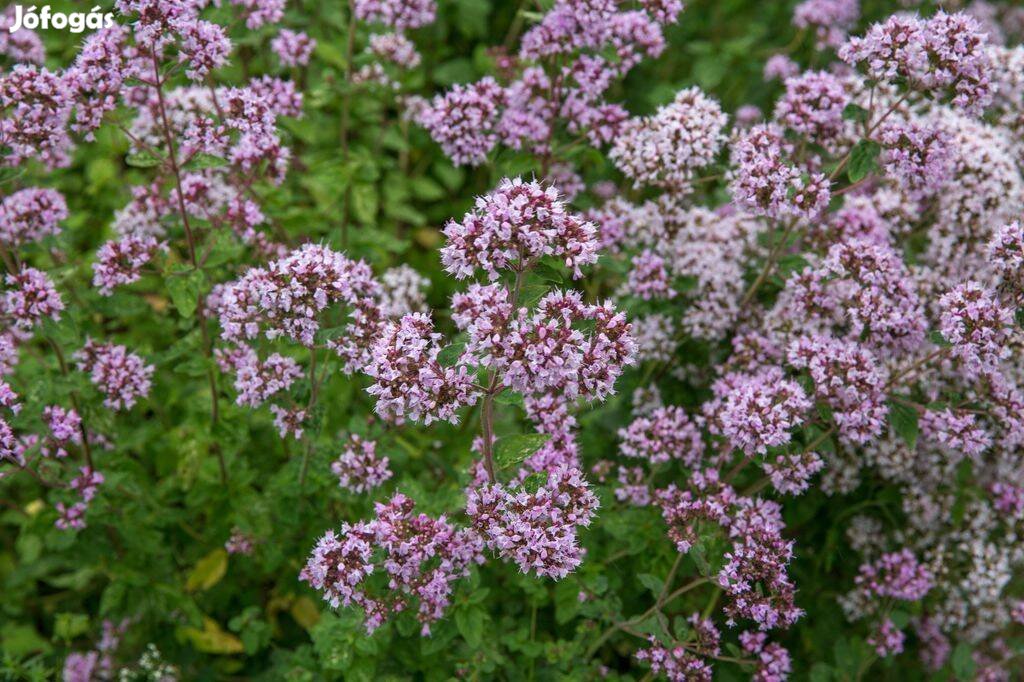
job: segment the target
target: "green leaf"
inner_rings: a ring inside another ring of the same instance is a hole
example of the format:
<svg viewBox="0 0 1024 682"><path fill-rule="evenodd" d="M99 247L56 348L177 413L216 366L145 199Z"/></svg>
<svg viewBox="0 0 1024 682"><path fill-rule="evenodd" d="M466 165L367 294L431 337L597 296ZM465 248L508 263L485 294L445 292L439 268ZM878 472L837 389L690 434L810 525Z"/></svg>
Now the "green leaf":
<svg viewBox="0 0 1024 682"><path fill-rule="evenodd" d="M190 357L182 362L174 366L174 372L183 375L193 377L198 377L206 375L210 366L206 358L203 354L199 353Z"/></svg>
<svg viewBox="0 0 1024 682"><path fill-rule="evenodd" d="M910 448L914 448L919 434L919 413L914 407L895 401L889 401L889 420L895 433L901 437Z"/></svg>
<svg viewBox="0 0 1024 682"><path fill-rule="evenodd" d="M505 390L494 397L494 402L498 404L524 407L524 399L522 394L509 390Z"/></svg>
<svg viewBox="0 0 1024 682"><path fill-rule="evenodd" d="M928 333L928 337L931 342L940 347L946 348L951 346L952 344L943 337L941 333L937 330L933 330Z"/></svg>
<svg viewBox="0 0 1024 682"><path fill-rule="evenodd" d="M909 624L910 618L910 614L904 611L898 610L894 610L890 613L889 617L892 622L897 628L902 630Z"/></svg>
<svg viewBox="0 0 1024 682"><path fill-rule="evenodd" d="M486 35L490 10L490 3L485 0L455 0L455 22L461 33L470 38L477 38Z"/></svg>
<svg viewBox="0 0 1024 682"><path fill-rule="evenodd" d="M88 615L84 614L70 613L58 613L55 618L54 631L54 635L65 641L69 641L80 635L86 633L89 627L89 620Z"/></svg>
<svg viewBox="0 0 1024 682"><path fill-rule="evenodd" d="M179 274L173 273L165 279L169 295L178 312L184 317L191 317L195 312L205 279L203 273L198 270L191 270L186 273Z"/></svg>
<svg viewBox="0 0 1024 682"><path fill-rule="evenodd" d="M961 680L969 680L973 679L976 665L973 659L971 646L966 642L959 642L955 648L951 657L951 666L956 679Z"/></svg>
<svg viewBox="0 0 1024 682"><path fill-rule="evenodd" d="M1015 312L1015 319L1017 323L1020 327L1024 328L1024 307L1018 308Z"/></svg>
<svg viewBox="0 0 1024 682"><path fill-rule="evenodd" d="M878 165L877 160L881 150L881 146L876 142L869 140L861 140L856 144L852 150L847 169L847 173L851 182L858 182L877 169Z"/></svg>
<svg viewBox="0 0 1024 682"><path fill-rule="evenodd" d="M241 254L243 250L242 244L227 230L221 230L214 233L211 237L211 241L210 250L203 263L204 267L215 267L236 260Z"/></svg>
<svg viewBox="0 0 1024 682"><path fill-rule="evenodd" d="M189 591L206 590L217 584L227 572L228 556L226 550L222 548L217 548L198 561L188 577L185 588Z"/></svg>
<svg viewBox="0 0 1024 682"><path fill-rule="evenodd" d="M494 452L495 460L499 466L504 468L521 462L545 444L550 438L550 434L518 434L501 438L495 443Z"/></svg>
<svg viewBox="0 0 1024 682"><path fill-rule="evenodd" d="M202 170L221 167L228 165L228 161L221 157L206 153L200 152L195 155L184 165L184 169L189 171Z"/></svg>
<svg viewBox="0 0 1024 682"><path fill-rule="evenodd" d="M356 183L351 190L351 208L354 218L363 223L370 224L375 223L379 206L379 200L377 190L373 184L363 183Z"/></svg>
<svg viewBox="0 0 1024 682"><path fill-rule="evenodd" d="M426 201L436 201L442 199L445 195L445 190L437 182L427 177L422 176L411 179L410 186L413 195L418 199Z"/></svg>
<svg viewBox="0 0 1024 682"><path fill-rule="evenodd" d="M854 103L849 103L844 109L842 113L842 118L845 120L862 122L867 120L869 113L865 108Z"/></svg>
<svg viewBox="0 0 1024 682"><path fill-rule="evenodd" d="M638 581L655 595L659 595L663 589L664 583L660 578L651 574L644 573L636 576Z"/></svg>
<svg viewBox="0 0 1024 682"><path fill-rule="evenodd" d="M810 682L830 682L833 678L833 671L831 667L823 663L818 662L813 665L810 670L809 678Z"/></svg>
<svg viewBox="0 0 1024 682"><path fill-rule="evenodd" d="M484 622L485 615L483 610L475 607L458 610L455 615L456 625L460 634L473 649L479 648L483 640Z"/></svg>
<svg viewBox="0 0 1024 682"><path fill-rule="evenodd" d="M445 347L438 353L437 358L438 362L443 366L450 367L455 365L465 350L466 345L465 342L458 341L452 343Z"/></svg>
<svg viewBox="0 0 1024 682"><path fill-rule="evenodd" d="M128 155L125 159L125 163L129 166L140 168L149 168L158 166L163 163L163 159L148 151L140 151Z"/></svg>

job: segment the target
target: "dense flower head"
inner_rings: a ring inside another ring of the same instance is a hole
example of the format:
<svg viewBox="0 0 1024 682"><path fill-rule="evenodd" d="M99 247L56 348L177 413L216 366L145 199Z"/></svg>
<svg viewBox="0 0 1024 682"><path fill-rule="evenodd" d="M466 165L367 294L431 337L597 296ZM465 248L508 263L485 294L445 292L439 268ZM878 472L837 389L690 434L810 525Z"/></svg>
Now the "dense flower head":
<svg viewBox="0 0 1024 682"><path fill-rule="evenodd" d="M308 414L306 410L298 406L284 407L275 404L271 404L269 408L274 417L273 423L279 434L282 439L293 438L297 440L301 439L303 435Z"/></svg>
<svg viewBox="0 0 1024 682"><path fill-rule="evenodd" d="M891 247L855 239L835 245L830 249L823 264L826 273L837 278L832 284L833 301L844 309L851 336L863 338L871 345L884 348L914 348L922 341L926 324L920 302L903 260Z"/></svg>
<svg viewBox="0 0 1024 682"><path fill-rule="evenodd" d="M650 666L652 673L662 676L671 682L712 682L712 667L705 661L691 653L682 645L669 648L659 643L655 637L651 636L649 640L651 645L647 648L638 650L635 654L636 659L646 663Z"/></svg>
<svg viewBox="0 0 1024 682"><path fill-rule="evenodd" d="M842 44L849 30L854 27L860 15L860 0L803 0L793 10L793 24L799 28L812 28L816 31L818 48L837 48Z"/></svg>
<svg viewBox="0 0 1024 682"><path fill-rule="evenodd" d="M905 636L903 632L896 626L890 618L886 618L881 623L876 630L867 639L867 643L875 648L876 653L881 657L899 654L903 652Z"/></svg>
<svg viewBox="0 0 1024 682"><path fill-rule="evenodd" d="M331 464L331 470L338 478L339 487L354 493L363 493L378 487L391 478L392 473L389 467L389 458L377 456L377 442L352 433L346 442L339 457Z"/></svg>
<svg viewBox="0 0 1024 682"><path fill-rule="evenodd" d="M744 651L755 656L758 662L757 668L752 678L753 682L785 682L792 670L792 664L789 652L779 644L767 642L767 636L764 632L746 631L739 634L740 645Z"/></svg>
<svg viewBox="0 0 1024 682"><path fill-rule="evenodd" d="M762 465L763 471L768 475L773 488L781 494L794 495L802 494L810 488L812 477L824 468L825 463L816 452L804 452L795 454L778 454L774 459L768 458Z"/></svg>
<svg viewBox="0 0 1024 682"><path fill-rule="evenodd" d="M229 538L225 543L224 547L228 554L237 554L246 555L251 554L254 548L253 543L253 539L238 528L234 528Z"/></svg>
<svg viewBox="0 0 1024 682"><path fill-rule="evenodd" d="M729 597L724 609L732 625L738 617L753 620L761 631L782 627L789 627L801 617L803 611L795 605L795 588L788 575L788 565L793 555L793 542L785 540L782 535L783 525L780 506L775 502L762 499L741 497L737 501L736 509L729 525L729 534L733 544L724 556L726 562L717 575L717 581Z"/></svg>
<svg viewBox="0 0 1024 682"><path fill-rule="evenodd" d="M284 15L286 0L230 0L232 4L242 8L242 15L245 19L246 27L253 30L269 24L280 22Z"/></svg>
<svg viewBox="0 0 1024 682"><path fill-rule="evenodd" d="M637 185L662 185L674 188L684 187L696 169L706 166L715 159L725 139L723 131L728 119L717 102L698 89L694 87L680 91L671 103L661 107L653 116L629 120L614 141L608 157Z"/></svg>
<svg viewBox="0 0 1024 682"><path fill-rule="evenodd" d="M66 446L73 444L80 444L82 440L82 419L74 409L67 409L54 405L43 408L43 417L50 432L49 437L53 443L44 443L41 449L42 455L62 458L67 456Z"/></svg>
<svg viewBox="0 0 1024 682"><path fill-rule="evenodd" d="M507 294L493 285L471 290L470 295L453 299L453 307L462 311L456 321L471 334L466 353L475 363L498 372L501 384L525 395L555 391L569 399L603 400L613 392L615 382L625 367L633 362L636 345L625 317L609 303L586 305L577 291L554 291L541 298L533 312L523 307L513 313L507 302ZM582 325L593 325L593 331L585 334Z"/></svg>
<svg viewBox="0 0 1024 682"><path fill-rule="evenodd" d="M500 109L504 104L506 96L505 90L490 76L468 86L456 85L446 93L437 96L419 112L416 121L426 129L454 164L475 166L483 163L498 139L495 129L498 122Z"/></svg>
<svg viewBox="0 0 1024 682"><path fill-rule="evenodd" d="M12 30L16 24L16 10L14 6L7 6L0 15L0 55L4 55L17 63L28 63L42 65L46 59L45 47L37 32L21 26L16 30Z"/></svg>
<svg viewBox="0 0 1024 682"><path fill-rule="evenodd" d="M150 262L158 252L167 250L167 244L151 236L130 234L117 240L104 243L97 252L96 260L93 266L93 285L97 287L101 295L108 296L113 293L114 288L135 282L140 279L143 267Z"/></svg>
<svg viewBox="0 0 1024 682"><path fill-rule="evenodd" d="M503 558L514 562L524 574L532 572L538 576L562 579L580 564L583 555L577 539L578 528L589 526L599 503L578 469L558 469L548 473L546 482L532 492L523 488L509 487L496 483L467 490L466 512L474 527L489 547Z"/></svg>
<svg viewBox="0 0 1024 682"><path fill-rule="evenodd" d="M332 340L332 348L345 360L347 372L365 363L369 355L369 345L375 339L383 321L379 307L380 286L366 262L352 260L321 245L307 244L262 268L253 268L222 290L217 311L225 341L239 342L255 338L262 332L269 340L285 336L307 346L314 345L315 335L321 329L320 315L331 305L344 305L349 309L351 319L345 335Z"/></svg>
<svg viewBox="0 0 1024 682"><path fill-rule="evenodd" d="M636 418L627 428L619 430L620 443L619 450L624 456L644 459L652 465L676 459L680 460L684 465L692 468L698 465L704 453L704 446L699 428L681 407L659 407L649 414Z"/></svg>
<svg viewBox="0 0 1024 682"><path fill-rule="evenodd" d="M434 0L355 0L353 7L356 17L365 21L384 24L395 29L409 29L422 27L433 22L435 17L436 7Z"/></svg>
<svg viewBox="0 0 1024 682"><path fill-rule="evenodd" d="M884 554L874 562L862 564L855 582L858 589L874 595L907 601L915 601L924 597L933 586L933 577L927 567L921 564L908 548L900 551Z"/></svg>
<svg viewBox="0 0 1024 682"><path fill-rule="evenodd" d="M851 38L839 51L839 56L851 66L863 65L872 78L880 80L906 79L908 86L928 91L951 90L953 104L973 114L979 114L992 100L991 73L993 66L987 47L986 37L975 18L963 12L948 14L941 10L927 20L911 15L893 15L884 22L873 25L863 37Z"/></svg>
<svg viewBox="0 0 1024 682"><path fill-rule="evenodd" d="M1007 343L1013 318L1011 312L1000 303L993 294L976 282L970 281L956 287L941 297L939 302L942 312L940 318L940 330L944 339L953 345L952 354L963 362L968 371L975 373L996 368L1001 360L1010 353Z"/></svg>
<svg viewBox="0 0 1024 682"><path fill-rule="evenodd" d="M430 635L430 624L442 617L450 602L454 582L466 576L471 565L482 562L483 543L472 530L456 530L443 516L436 518L414 513L414 503L402 493L396 493L388 502L375 504L376 518L368 522L342 525L339 534L329 530L317 544L299 577L323 593L324 599L334 607L355 605L363 609L365 628L371 633L386 621L390 615L405 610L415 598L417 602L417 617L422 625L422 634ZM376 573L386 578L383 589L371 579ZM382 558L375 558L375 549L383 553Z"/></svg>
<svg viewBox="0 0 1024 682"><path fill-rule="evenodd" d="M58 513L58 517L54 524L57 529L64 530L81 530L87 527L85 516L89 506L83 502L77 502L67 505L62 502L57 502L54 507Z"/></svg>
<svg viewBox="0 0 1024 682"><path fill-rule="evenodd" d="M941 410L928 410L920 416L920 428L923 437L942 446L952 452L954 460L959 460L962 455L977 458L992 445L992 436L979 422L977 415L970 412L945 409Z"/></svg>
<svg viewBox="0 0 1024 682"><path fill-rule="evenodd" d="M453 367L442 365L439 359L441 335L436 332L430 317L422 313L410 313L385 327L372 347L370 359L363 371L375 381L366 391L376 398L375 410L382 417L400 424L407 419L429 423L436 420L457 422L459 408L475 403L479 392L474 386L473 377L463 364Z"/></svg>
<svg viewBox="0 0 1024 682"><path fill-rule="evenodd" d="M448 242L441 250L442 263L448 272L460 279L472 276L476 269L483 269L491 280L498 279L500 268L521 271L543 256L554 256L564 261L577 277L582 277L580 266L594 263L597 259L596 227L568 210L555 187L544 188L536 181L526 181L517 178L503 180L495 191L477 199L474 209L465 215L462 222L450 221L443 230Z"/></svg>
<svg viewBox="0 0 1024 682"><path fill-rule="evenodd" d="M849 99L842 82L835 75L822 71L809 71L785 80L785 95L778 101L775 111L775 118L782 125L818 141L826 141L839 134L844 126L843 111Z"/></svg>
<svg viewBox="0 0 1024 682"><path fill-rule="evenodd" d="M800 337L788 348L788 361L794 367L807 370L814 384L815 395L830 407L840 435L853 442L863 443L879 436L883 429L888 411L885 392L888 374L870 350L853 341L845 341L825 336L814 335Z"/></svg>
<svg viewBox="0 0 1024 682"><path fill-rule="evenodd" d="M802 423L805 414L813 404L797 382L786 378L780 368L770 367L753 374L733 373L722 378L712 387L717 399L705 404L705 413L712 426L712 432L724 436L731 447L741 449L746 455L765 454L769 448L787 444L791 439L791 430Z"/></svg>
<svg viewBox="0 0 1024 682"><path fill-rule="evenodd" d="M0 151L3 155L5 165L15 166L31 158L37 158L48 168L65 166L70 162L69 153L72 144L67 131L75 94L65 78L44 68L18 63L13 69L0 75L0 105L4 110L4 115L0 121Z"/></svg>
<svg viewBox="0 0 1024 682"><path fill-rule="evenodd" d="M679 552L686 553L699 541L698 526L705 522L710 522L723 527L728 526L732 509L738 497L732 487L720 481L717 469L695 470L687 482L688 489L681 489L674 483L656 493L657 504L661 509L663 518L669 529L668 534Z"/></svg>
<svg viewBox="0 0 1024 682"><path fill-rule="evenodd" d="M736 167L732 174L731 191L737 201L755 212L775 218L790 216L801 218L814 218L828 205L830 198L830 182L822 173L804 174L786 160L787 143L782 130L776 124L760 124L741 135L733 150Z"/></svg>
<svg viewBox="0 0 1024 682"><path fill-rule="evenodd" d="M5 197L0 205L0 244L7 248L13 248L59 234L60 230L59 223L68 217L68 209L63 195L58 191L47 188L27 188L15 192Z"/></svg>
<svg viewBox="0 0 1024 682"><path fill-rule="evenodd" d="M308 64L316 45L316 40L312 38L303 32L282 28L278 34L271 42L271 47L283 66L290 67L304 66Z"/></svg>
<svg viewBox="0 0 1024 682"><path fill-rule="evenodd" d="M232 349L217 349L216 358L222 371L236 375L234 385L238 395L236 401L238 405L258 406L277 393L288 389L303 373L299 365L294 359L274 353L262 361L255 350L245 344Z"/></svg>
<svg viewBox="0 0 1024 682"><path fill-rule="evenodd" d="M205 20L190 20L178 24L177 29L180 35L179 61L187 65L185 72L188 78L201 83L211 71L224 65L231 50L231 43L224 30L220 25Z"/></svg>
<svg viewBox="0 0 1024 682"><path fill-rule="evenodd" d="M763 72L766 80L778 80L785 81L792 77L797 76L800 72L800 66L785 54L774 54L765 63Z"/></svg>
<svg viewBox="0 0 1024 682"><path fill-rule="evenodd" d="M134 52L127 44L129 28L118 24L103 28L87 37L71 68L65 74L66 81L74 89L76 101L75 110L75 120L71 128L78 132L84 132L89 139L101 124L106 113L116 108L126 79L131 75L130 60Z"/></svg>
<svg viewBox="0 0 1024 682"><path fill-rule="evenodd" d="M996 231L988 245L989 260L996 269L1001 279L1000 289L1006 291L1019 306L1024 304L1024 221L1013 221L1003 226Z"/></svg>
<svg viewBox="0 0 1024 682"><path fill-rule="evenodd" d="M368 50L374 55L385 62L389 62L403 69L412 69L419 65L421 57L414 44L408 37L401 33L391 33L387 34L377 34L370 36Z"/></svg>
<svg viewBox="0 0 1024 682"><path fill-rule="evenodd" d="M154 366L146 364L141 357L128 351L125 346L110 343L102 344L88 339L81 349L75 352L73 356L79 370L88 373L91 381L104 396L104 405L113 410L126 410L132 407L139 398L145 398L150 390Z"/></svg>
<svg viewBox="0 0 1024 682"><path fill-rule="evenodd" d="M7 288L0 297L0 317L22 331L30 330L45 319L60 320L64 307L64 303L49 277L43 271L28 267L15 274L7 274L4 280Z"/></svg>
<svg viewBox="0 0 1024 682"><path fill-rule="evenodd" d="M883 126L879 132L880 141L884 146L882 162L887 174L895 178L901 186L913 196L927 196L938 190L951 176L956 148L951 134L939 127L925 126L910 122L891 122Z"/></svg>

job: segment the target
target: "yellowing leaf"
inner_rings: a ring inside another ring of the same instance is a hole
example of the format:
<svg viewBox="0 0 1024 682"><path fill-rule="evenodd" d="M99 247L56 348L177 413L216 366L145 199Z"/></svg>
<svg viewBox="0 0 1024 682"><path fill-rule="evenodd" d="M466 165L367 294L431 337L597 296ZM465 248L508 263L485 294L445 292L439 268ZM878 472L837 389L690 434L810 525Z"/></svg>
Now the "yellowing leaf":
<svg viewBox="0 0 1024 682"><path fill-rule="evenodd" d="M303 596L296 599L292 604L290 609L290 613L297 623L307 630L309 630L315 626L320 619L320 613L315 602L308 597Z"/></svg>
<svg viewBox="0 0 1024 682"><path fill-rule="evenodd" d="M204 617L204 626L202 630L190 627L180 628L178 632L194 646L200 652L216 654L235 654L244 652L244 646L239 638L223 630L217 622L208 617Z"/></svg>
<svg viewBox="0 0 1024 682"><path fill-rule="evenodd" d="M209 589L220 581L226 573L228 558L227 553L222 547L214 550L198 561L187 579L186 589L192 591Z"/></svg>

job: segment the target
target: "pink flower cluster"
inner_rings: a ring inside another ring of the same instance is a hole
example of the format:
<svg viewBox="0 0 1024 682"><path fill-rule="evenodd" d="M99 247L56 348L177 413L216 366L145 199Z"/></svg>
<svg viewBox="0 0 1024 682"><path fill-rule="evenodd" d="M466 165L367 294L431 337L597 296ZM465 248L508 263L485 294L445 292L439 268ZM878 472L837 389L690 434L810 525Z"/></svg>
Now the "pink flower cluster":
<svg viewBox="0 0 1024 682"><path fill-rule="evenodd" d="M60 230L59 223L68 217L68 210L64 196L55 190L42 188L29 188L17 191L5 197L0 204L0 244L7 248L16 248L25 244L40 241L47 237L59 234Z"/></svg>
<svg viewBox="0 0 1024 682"><path fill-rule="evenodd" d="M816 173L805 176L787 160L788 143L784 140L783 130L774 124L761 124L753 127L739 138L733 150L735 168L732 179L731 190L736 200L753 211L775 218L787 217L812 218L825 209L830 199L830 183L822 173Z"/></svg>
<svg viewBox="0 0 1024 682"><path fill-rule="evenodd" d="M261 360L255 350L248 346L243 345L230 350L217 349L216 356L222 371L233 373L235 377L234 387L238 393L236 404L257 407L274 395L289 388L303 373L297 362L292 358L273 353L265 360Z"/></svg>
<svg viewBox="0 0 1024 682"><path fill-rule="evenodd" d="M467 292L453 297L454 320L457 326L469 334L463 360L498 372L502 385L524 394L555 393L571 400L579 398L602 400L613 391L615 382L625 366L632 363L636 348L624 315L615 311L611 304L585 305L579 292L554 291L544 296L532 312L525 307L513 312L505 289L497 285L473 285ZM587 323L593 324L593 332L588 334L577 327Z"/></svg>
<svg viewBox="0 0 1024 682"><path fill-rule="evenodd" d="M600 502L590 489L579 470L561 469L550 472L545 483L532 492L523 489L509 488L495 482L467 490L466 512L474 527L489 547L503 558L514 562L523 573L534 573L539 577L564 578L579 565L582 555L577 539L577 529L589 525Z"/></svg>
<svg viewBox="0 0 1024 682"><path fill-rule="evenodd" d="M714 161L725 139L724 128L728 120L718 103L697 88L688 88L677 93L672 103L660 107L653 116L630 119L615 138L608 156L637 186L646 185L664 186L676 190L685 189L695 170L702 168Z"/></svg>
<svg viewBox="0 0 1024 682"><path fill-rule="evenodd" d="M855 443L864 443L879 436L884 428L887 411L885 392L888 374L869 350L853 341L845 341L821 335L801 336L788 349L788 362L796 368L807 370L814 383L816 397L828 405L841 436Z"/></svg>
<svg viewBox="0 0 1024 682"><path fill-rule="evenodd" d="M621 441L619 449L624 456L644 459L652 465L676 459L689 468L695 468L700 463L704 453L704 445L699 428L682 408L670 406L656 408L648 415L640 416L634 419L627 428L618 430Z"/></svg>
<svg viewBox="0 0 1024 682"><path fill-rule="evenodd" d="M863 66L872 79L890 81L903 78L910 87L933 92L947 90L953 92L952 103L970 113L978 114L993 100L991 83L993 64L987 48L986 36L975 17L963 12L951 14L940 11L927 20L914 16L896 14L884 22L873 25L863 37L851 38L839 51L839 56L851 66Z"/></svg>
<svg viewBox="0 0 1024 682"><path fill-rule="evenodd" d="M370 358L363 371L375 381L366 391L377 399L375 410L381 417L399 423L409 418L415 421L422 420L428 424L437 419L457 423L459 408L475 403L479 393L467 368L463 365L452 367L442 365L438 359L441 338L429 317L422 313L411 313L386 326L371 349Z"/></svg>
<svg viewBox="0 0 1024 682"><path fill-rule="evenodd" d="M1001 360L1010 354L1007 344L1013 319L1011 311L1001 305L994 295L976 282L971 281L956 287L941 297L939 303L942 310L940 321L940 330L945 340L953 345L952 353L964 363L965 369L975 375L981 372L995 370Z"/></svg>
<svg viewBox="0 0 1024 682"><path fill-rule="evenodd" d="M870 594L906 601L916 601L924 597L933 586L933 578L931 572L921 564L909 549L903 549L897 552L884 554L874 562L861 565L856 581L857 589Z"/></svg>
<svg viewBox="0 0 1024 682"><path fill-rule="evenodd" d="M554 256L564 261L577 277L582 277L580 266L594 263L597 259L596 229L594 225L569 212L554 187L543 188L537 181L526 182L517 178L503 180L493 192L477 199L474 209L465 216L462 222L450 221L443 230L448 242L441 250L442 263L449 273L460 279L472 276L476 269L483 269L491 280L498 279L500 269L523 271L542 256Z"/></svg>
<svg viewBox="0 0 1024 682"><path fill-rule="evenodd" d="M0 297L0 319L4 319L16 329L28 332L45 319L60 320L65 305L49 277L44 272L27 266L19 272L6 274L5 281L8 288Z"/></svg>
<svg viewBox="0 0 1024 682"><path fill-rule="evenodd" d="M378 487L392 477L388 457L378 457L376 452L377 446L376 441L364 439L353 433L345 444L341 453L331 466L331 471L338 477L339 487L354 493L364 493Z"/></svg>
<svg viewBox="0 0 1024 682"><path fill-rule="evenodd" d="M92 382L104 396L104 406L117 411L130 409L141 398L145 398L150 390L154 366L146 364L140 356L130 352L123 346L110 343L101 344L88 339L83 347L73 354L79 370L88 373Z"/></svg>
<svg viewBox="0 0 1024 682"><path fill-rule="evenodd" d="M791 430L802 423L805 414L813 405L799 384L785 377L782 371L774 366L753 374L732 373L717 381L712 388L716 399L705 404L704 408L712 433L724 436L731 447L741 449L747 456L767 454L768 448L784 445L791 440Z"/></svg>
<svg viewBox="0 0 1024 682"><path fill-rule="evenodd" d="M132 283L140 279L143 267L152 260L156 253L168 249L166 242L161 242L151 236L130 234L118 240L107 242L101 246L97 253L97 259L93 266L93 285L97 287L101 295L108 296L112 294L115 287Z"/></svg>
<svg viewBox="0 0 1024 682"><path fill-rule="evenodd" d="M375 504L376 519L351 525L343 524L338 534L328 531L318 542L299 577L321 592L332 607L357 606L363 610L365 627L371 634L391 616L412 606L412 600L418 601L417 616L422 625L422 634L430 635L430 624L442 617L449 604L454 582L467 575L470 565L483 562L483 543L472 530L456 530L443 516L435 519L423 514L413 514L414 502L398 492L388 502ZM382 588L372 579L381 573L384 579Z"/></svg>
<svg viewBox="0 0 1024 682"><path fill-rule="evenodd" d="M216 311L220 320L223 339L236 343L255 338L262 332L270 340L285 336L308 347L314 346L316 333L320 330L320 317L330 305L343 305L348 307L351 319L346 332L331 343L332 347L345 362L347 371L363 365L368 360L370 343L379 332L382 322L379 306L380 285L373 277L370 267L362 261L354 261L321 245L307 244L262 268L252 268L239 279L227 285L221 290Z"/></svg>

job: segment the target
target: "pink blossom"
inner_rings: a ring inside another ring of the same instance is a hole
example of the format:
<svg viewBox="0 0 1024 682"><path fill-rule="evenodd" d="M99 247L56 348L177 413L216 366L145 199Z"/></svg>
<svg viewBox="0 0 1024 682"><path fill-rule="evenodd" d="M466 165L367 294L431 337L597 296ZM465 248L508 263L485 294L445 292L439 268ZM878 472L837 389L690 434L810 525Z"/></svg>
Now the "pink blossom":
<svg viewBox="0 0 1024 682"><path fill-rule="evenodd" d="M271 48L278 57L282 65L288 67L297 67L307 65L316 46L316 41L303 32L298 32L283 28L271 42Z"/></svg>
<svg viewBox="0 0 1024 682"><path fill-rule="evenodd" d="M495 191L477 199L474 209L465 215L462 222L450 221L443 230L448 242L441 250L442 263L448 272L460 279L472 276L476 268L484 270L492 281L497 279L499 268L522 272L542 256L554 256L562 260L577 278L583 276L579 266L595 263L597 259L596 229L594 225L569 212L554 187L543 188L537 181L527 182L517 178L503 180Z"/></svg>
<svg viewBox="0 0 1024 682"><path fill-rule="evenodd" d="M146 365L141 357L128 351L124 346L112 344L100 344L88 339L83 347L73 355L79 370L89 373L91 382L104 394L104 406L117 411L130 409L138 399L146 397L150 390L154 365Z"/></svg>
<svg viewBox="0 0 1024 682"><path fill-rule="evenodd" d="M13 193L4 198L0 206L0 243L9 248L15 248L28 243L35 242L60 233L59 223L68 217L68 209L63 195L56 190L45 188L27 188Z"/></svg>
<svg viewBox="0 0 1024 682"><path fill-rule="evenodd" d="M339 487L354 493L364 493L378 487L393 476L389 466L389 457L378 457L376 451L377 445L376 441L364 439L353 433L344 445L341 455L331 464L331 471L338 477Z"/></svg>
<svg viewBox="0 0 1024 682"><path fill-rule="evenodd" d="M514 488L509 489L499 484L486 484L478 488L471 488L467 493L466 513L489 547L505 559L515 562L523 574L532 572L541 577L563 578L580 564L582 554L577 538L578 527L588 527L599 502L577 469L564 469L549 472L546 483L533 492Z"/></svg>
<svg viewBox="0 0 1024 682"><path fill-rule="evenodd" d="M167 251L167 243L158 241L154 237L143 235L128 235L118 240L104 243L97 252L97 259L93 266L93 285L98 287L101 295L108 296L112 294L115 287L132 283L140 279L142 268L151 261L158 251Z"/></svg>

